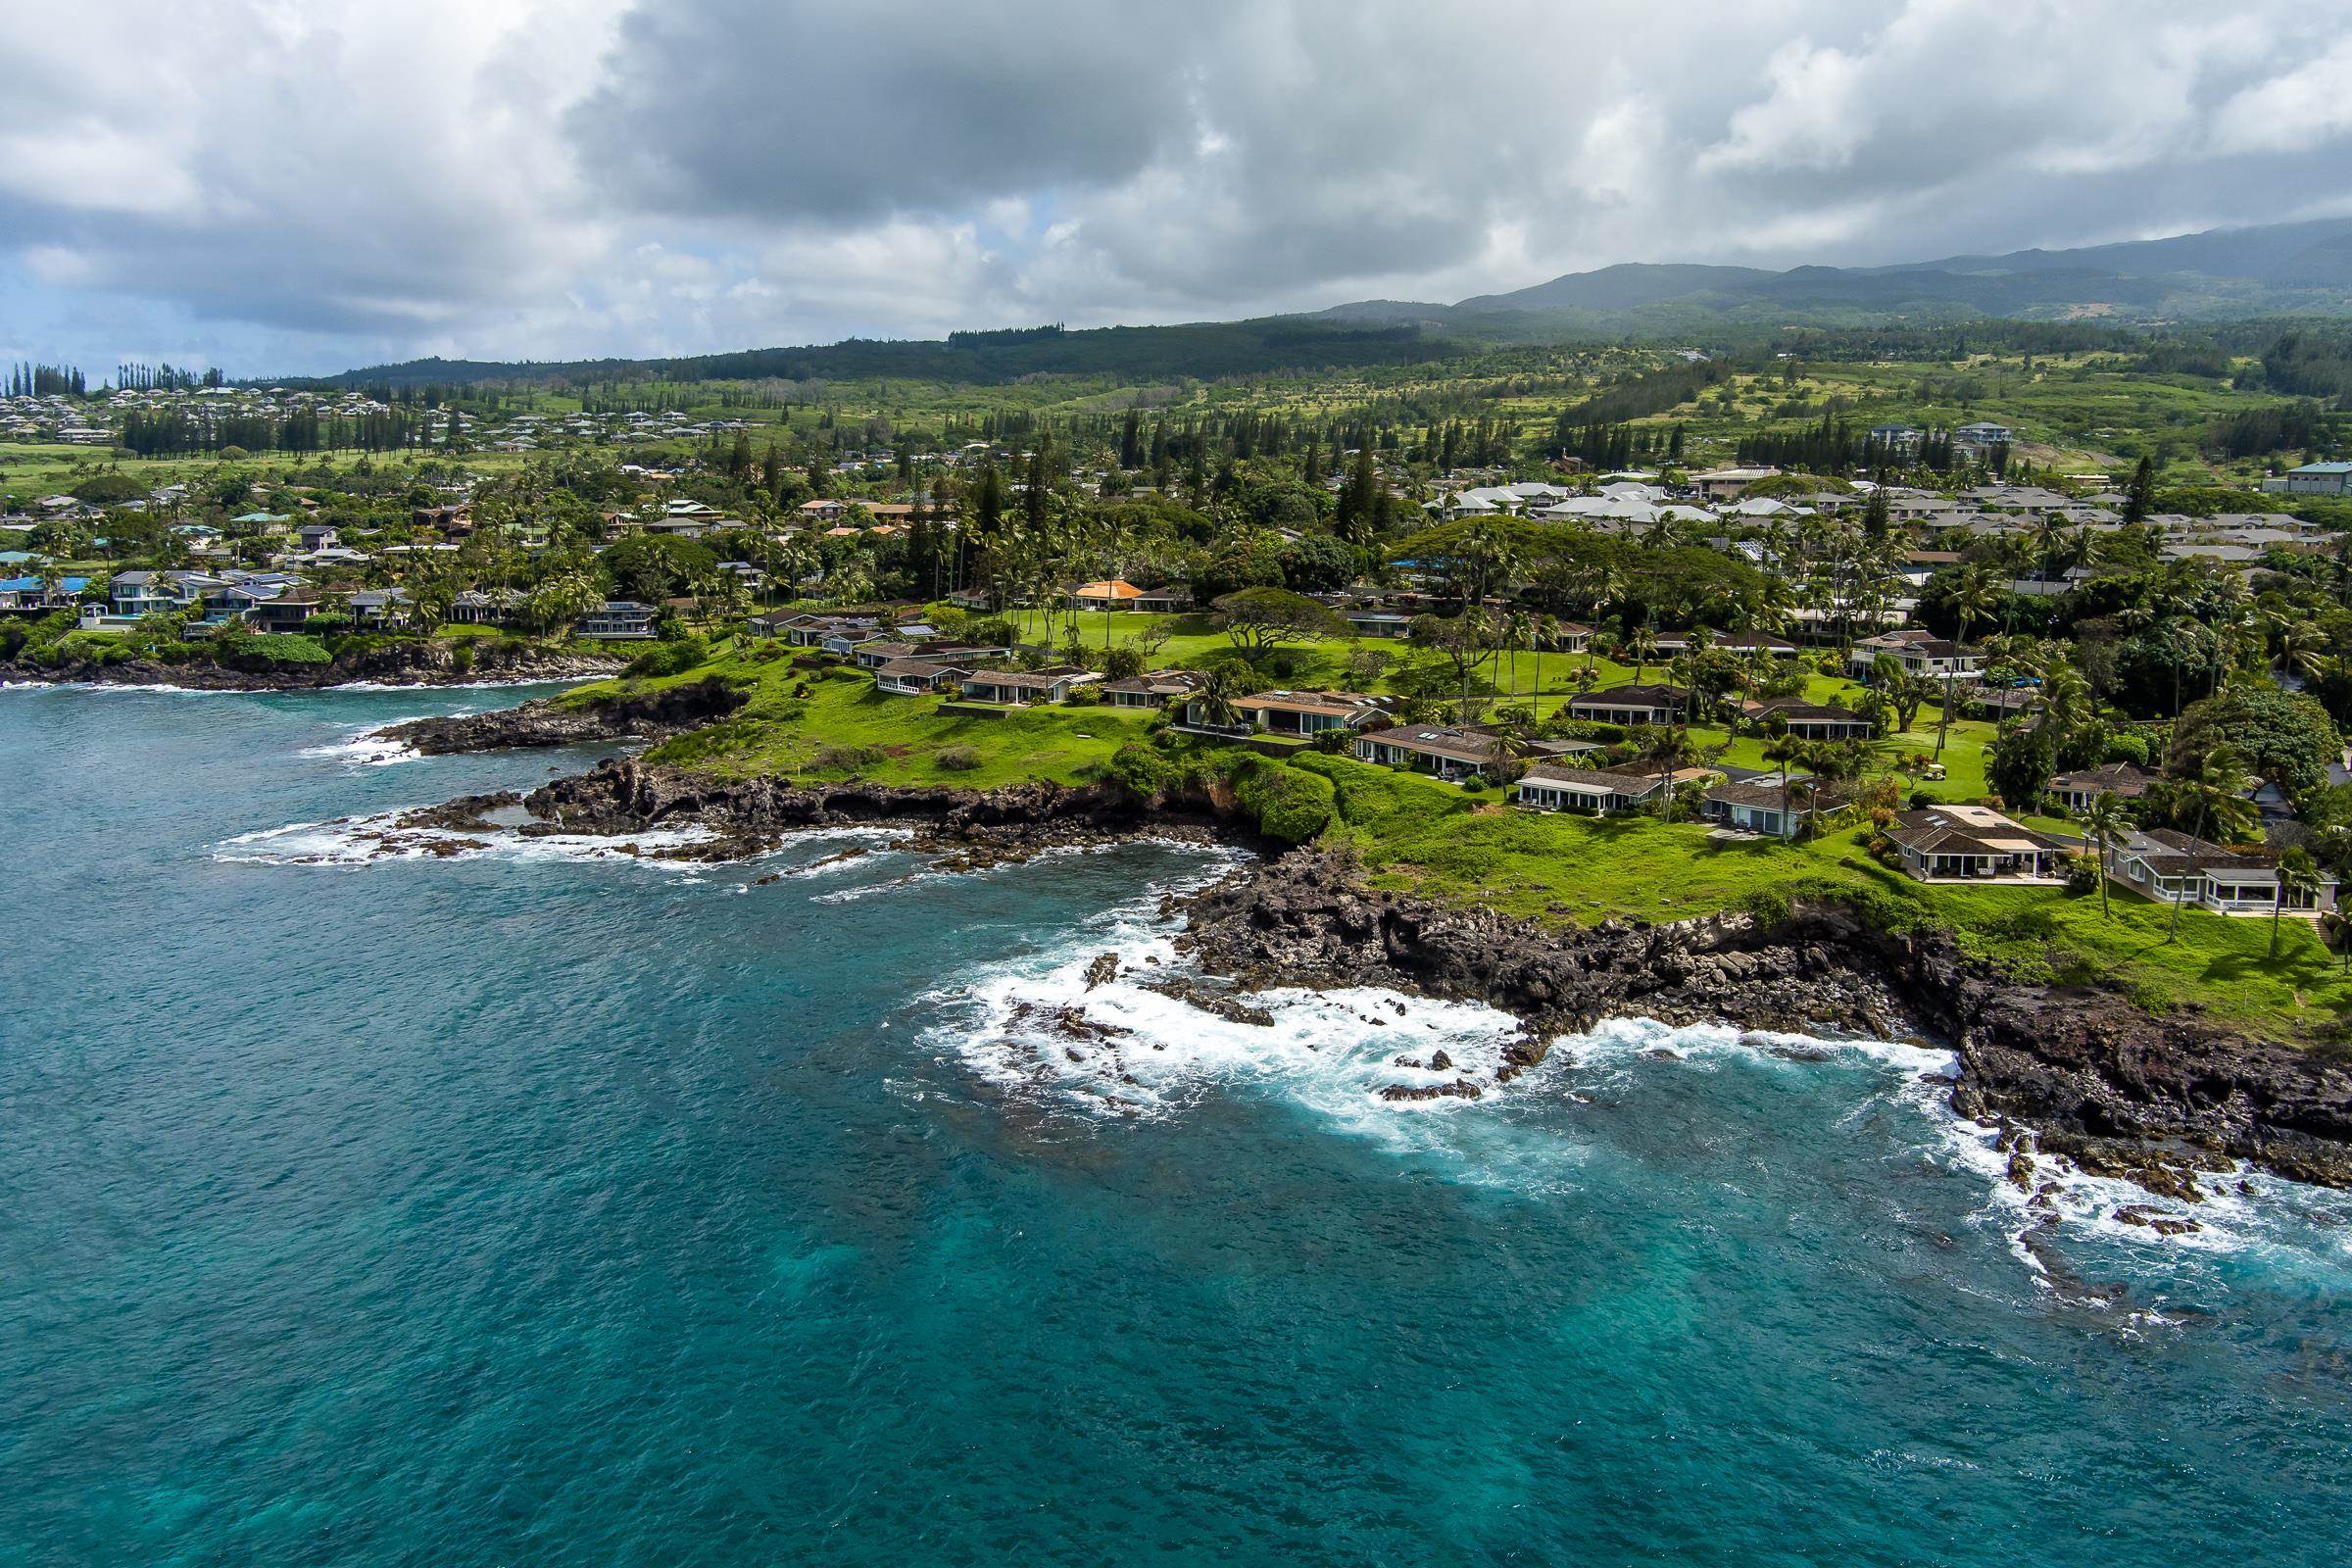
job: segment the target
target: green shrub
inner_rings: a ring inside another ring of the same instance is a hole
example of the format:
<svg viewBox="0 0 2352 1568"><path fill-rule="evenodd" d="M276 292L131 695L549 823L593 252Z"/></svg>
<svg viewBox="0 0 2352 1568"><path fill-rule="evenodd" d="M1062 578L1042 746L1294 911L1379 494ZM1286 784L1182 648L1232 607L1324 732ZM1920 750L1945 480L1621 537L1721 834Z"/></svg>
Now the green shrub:
<svg viewBox="0 0 2352 1568"><path fill-rule="evenodd" d="M1120 747L1104 765L1104 775L1120 784L1139 799L1149 802L1160 801L1181 783L1184 769L1154 749L1131 743Z"/></svg>
<svg viewBox="0 0 2352 1568"><path fill-rule="evenodd" d="M1297 845L1314 838L1330 823L1337 805L1337 793L1331 781L1320 775L1252 758L1262 765L1241 772L1236 781L1238 803L1255 817L1260 831L1269 837Z"/></svg>
<svg viewBox="0 0 2352 1568"><path fill-rule="evenodd" d="M975 770L980 766L981 759L977 749L969 745L955 745L943 749L935 756L935 763L942 771L962 772Z"/></svg>
<svg viewBox="0 0 2352 1568"><path fill-rule="evenodd" d="M684 673L705 663L710 656L709 643L700 635L691 635L658 645L631 661L624 673L631 678L647 678Z"/></svg>
<svg viewBox="0 0 2352 1568"><path fill-rule="evenodd" d="M884 760L887 754L878 747L854 745L846 746L827 745L818 748L810 759L810 768L820 771L855 771Z"/></svg>

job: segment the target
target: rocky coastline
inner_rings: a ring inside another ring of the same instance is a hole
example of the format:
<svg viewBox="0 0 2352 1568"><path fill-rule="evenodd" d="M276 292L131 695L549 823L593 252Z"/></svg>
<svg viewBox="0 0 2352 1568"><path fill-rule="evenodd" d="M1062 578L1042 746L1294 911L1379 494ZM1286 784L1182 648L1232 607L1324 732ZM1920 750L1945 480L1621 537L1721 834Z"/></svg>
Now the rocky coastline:
<svg viewBox="0 0 2352 1568"><path fill-rule="evenodd" d="M320 665L246 669L209 663L131 660L108 662L74 659L54 665L0 661L0 684L168 687L185 690L272 692L315 690L356 684L428 688L475 684L597 678L618 673L626 662L614 655L507 645L488 640L463 645L444 640L428 640L357 650ZM461 645L472 651L462 660L456 651Z"/></svg>
<svg viewBox="0 0 2352 1568"><path fill-rule="evenodd" d="M2154 1017L2114 992L2020 984L1966 956L1945 932L1886 932L1839 904L1803 905L1771 925L1741 911L1663 925L1616 919L1577 931L1535 927L1486 910L1372 888L1345 855L1265 843L1229 801L1204 795L1145 801L1110 782L1074 788L1037 782L987 792L763 778L724 782L622 758L522 794L471 797L403 817L402 828L617 836L692 827L694 842L661 853L699 859L741 859L807 830L899 824L948 870L999 864L1052 849L1149 837L1222 842L1254 851L1252 860L1210 888L1167 905L1200 979L1184 983L1207 1004L1250 1012L1250 992L1276 986L1371 986L1492 1004L1524 1022L1494 1078L1503 1084L1542 1061L1554 1035L1586 1031L1608 1016L1646 1016L1671 1024L1721 1022L1758 1031L1925 1040L1956 1053L1950 1102L1967 1117L2005 1126L2013 1179L2030 1191L2064 1167L2128 1177L2164 1197L2193 1197L2195 1174L2241 1160L2294 1179L2352 1189L2352 1062L2283 1043L2261 1040L2192 1013ZM605 722L658 725L680 717L610 704ZM1398 1091L1396 1099L1484 1092L1468 1081ZM564 734L542 715L522 722L533 735ZM468 746L494 733L478 724L461 733Z"/></svg>
<svg viewBox="0 0 2352 1568"><path fill-rule="evenodd" d="M662 739L723 718L743 704L743 694L713 678L686 685L578 704L542 698L514 708L471 714L426 717L386 727L377 734L427 756L566 746L626 739Z"/></svg>

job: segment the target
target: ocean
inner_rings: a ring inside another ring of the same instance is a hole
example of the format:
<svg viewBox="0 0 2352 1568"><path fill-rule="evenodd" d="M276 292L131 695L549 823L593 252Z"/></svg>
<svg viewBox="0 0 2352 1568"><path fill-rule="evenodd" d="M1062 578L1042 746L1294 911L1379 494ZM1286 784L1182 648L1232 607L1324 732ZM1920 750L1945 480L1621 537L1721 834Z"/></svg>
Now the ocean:
<svg viewBox="0 0 2352 1568"><path fill-rule="evenodd" d="M1614 1020L1483 1100L1396 1105L1376 1094L1440 1049L1475 1072L1514 1028L1486 1007L1359 992L1272 994L1270 1027L1205 1014L1149 984L1182 968L1160 895L1223 872L1229 857L1150 843L941 876L884 833L820 836L747 865L694 866L568 841L379 846L344 819L543 779L595 754L410 759L366 737L391 719L518 701L515 690L271 695L15 689L0 693L7 924L0 974L0 1564L1469 1563L2336 1563L2352 1519L2352 1197L2230 1176L2177 1238L2114 1219L2135 1191L2078 1179L2036 1244L1989 1135L1944 1107L1939 1051ZM1108 950L1122 973L1089 991L1086 964Z"/></svg>

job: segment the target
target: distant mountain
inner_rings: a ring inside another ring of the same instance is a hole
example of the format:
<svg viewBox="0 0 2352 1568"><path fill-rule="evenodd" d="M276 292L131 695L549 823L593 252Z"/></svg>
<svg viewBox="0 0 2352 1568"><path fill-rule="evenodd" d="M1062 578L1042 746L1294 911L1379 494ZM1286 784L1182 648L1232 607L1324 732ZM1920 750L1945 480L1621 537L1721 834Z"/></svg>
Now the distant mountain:
<svg viewBox="0 0 2352 1568"><path fill-rule="evenodd" d="M1454 308L1468 314L1565 308L1593 311L1620 311L1702 293L1737 291L1780 275L1759 269L1687 264L1619 264L1589 272L1566 274L1542 284L1505 294L1480 296L1462 301Z"/></svg>
<svg viewBox="0 0 2352 1568"><path fill-rule="evenodd" d="M965 384L1002 384L1034 374L1106 375L1132 380L1223 377L1430 362L1483 346L1818 326L1935 325L1986 318L2135 323L2230 319L2283 314L2352 316L2352 218L2256 226L2064 250L2033 250L1865 268L1803 266L1783 270L1689 264L1621 264L1451 304L1368 299L1297 316L1166 326L961 332L941 341L851 340L827 346L766 349L660 361L598 360L556 364L424 360L323 377L326 384L412 386L491 381L604 381L649 375L672 379L920 379Z"/></svg>
<svg viewBox="0 0 2352 1568"><path fill-rule="evenodd" d="M1691 328L1708 325L1852 324L1892 319L1930 321L1986 316L2036 318L2100 318L2118 320L2219 318L2284 312L2352 314L2352 219L2256 226L2064 250L2034 250L1868 268L1808 266L1783 270L1675 264L1623 264L1558 277L1520 290L1466 299L1449 308L1411 306L1430 326L1517 340L1556 332ZM1323 316L1351 320L1368 305L1336 307Z"/></svg>

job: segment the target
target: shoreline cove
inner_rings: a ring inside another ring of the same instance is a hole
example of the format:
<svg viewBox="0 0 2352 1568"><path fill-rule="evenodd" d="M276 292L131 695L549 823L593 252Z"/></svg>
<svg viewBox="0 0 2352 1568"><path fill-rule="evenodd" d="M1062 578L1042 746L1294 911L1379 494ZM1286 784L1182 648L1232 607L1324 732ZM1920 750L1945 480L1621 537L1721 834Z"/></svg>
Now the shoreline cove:
<svg viewBox="0 0 2352 1568"><path fill-rule="evenodd" d="M1963 955L1947 932L1879 932L1842 905L1800 905L1770 925L1738 911L1658 925L1615 918L1575 930L1534 931L1485 911L1369 888L1348 857L1266 842L1228 800L1201 793L1145 801L1114 785L1019 784L986 792L858 783L797 785L770 777L722 783L624 757L524 792L462 798L402 816L399 828L479 833L510 812L525 836L619 837L692 825L706 834L660 854L713 861L748 858L806 829L895 824L944 871L974 869L1066 846L1168 836L1246 849L1254 858L1217 884L1185 898L1183 951L1238 991L1374 984L1491 1004L1549 1033L1592 1027L1602 1017L1639 1012L1675 1024L1728 1022L1745 1028L1948 1041L1960 1064L1949 1090L1955 1111L2031 1137L2020 1169L2044 1160L2132 1179L2159 1195L2193 1195L2198 1178L2243 1162L2297 1181L2352 1188L2352 1077L2332 1060L2193 1018L2150 1016L2113 993L2008 982ZM383 733L429 752L489 750L677 731L725 709L726 696L691 685L603 714L584 732L571 710L541 702L511 710L395 726ZM1500 1082L1541 1062L1544 1047L1529 1043L1504 1055ZM1473 1085L1419 1085L1428 1099L1471 1094Z"/></svg>

